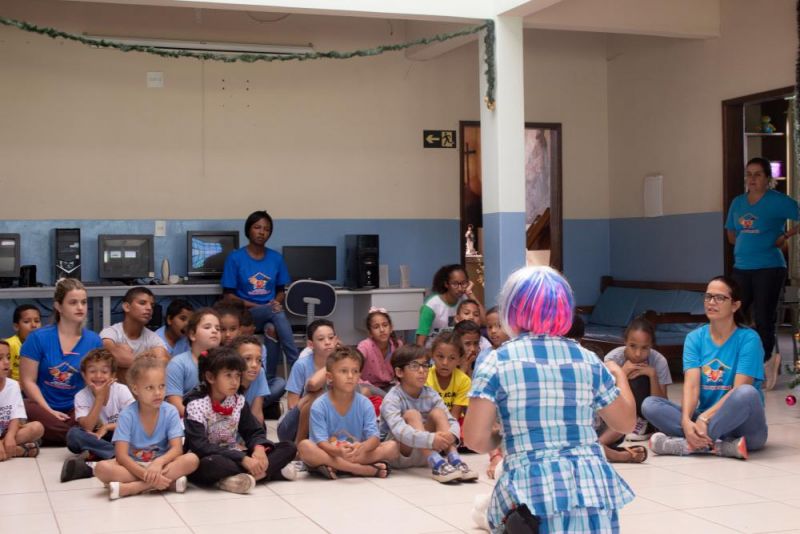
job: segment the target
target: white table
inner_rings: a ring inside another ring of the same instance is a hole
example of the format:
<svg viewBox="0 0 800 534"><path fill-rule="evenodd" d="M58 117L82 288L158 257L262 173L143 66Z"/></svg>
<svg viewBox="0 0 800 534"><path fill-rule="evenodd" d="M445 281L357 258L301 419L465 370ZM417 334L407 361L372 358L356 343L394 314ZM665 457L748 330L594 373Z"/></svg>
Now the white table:
<svg viewBox="0 0 800 534"><path fill-rule="evenodd" d="M354 344L368 335L364 321L370 307L385 308L390 315L395 330L415 330L418 324L419 312L423 302L425 290L421 288L389 288L385 289L363 290L336 289L337 306L330 318L334 323L339 337L345 344ZM94 312L94 326L101 324L103 329L111 324L111 299L122 297L133 286L121 285L100 286L90 285L86 287L88 298L95 299ZM223 292L219 284L176 284L174 285L146 285L156 297L218 295ZM53 299L54 287L13 288L0 289L0 300L31 299ZM302 318L293 319L293 322L301 322Z"/></svg>

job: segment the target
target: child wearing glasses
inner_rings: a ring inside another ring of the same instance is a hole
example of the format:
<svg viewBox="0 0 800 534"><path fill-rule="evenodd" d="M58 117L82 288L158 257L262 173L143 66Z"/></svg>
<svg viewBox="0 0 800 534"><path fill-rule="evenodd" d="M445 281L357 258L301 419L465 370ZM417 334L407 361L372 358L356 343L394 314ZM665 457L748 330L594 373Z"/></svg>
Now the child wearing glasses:
<svg viewBox="0 0 800 534"><path fill-rule="evenodd" d="M454 319L461 301L467 299L476 300L472 291L473 284L469 279L464 267L458 264L444 266L438 269L433 278L431 291L431 295L426 299L421 308L418 328L416 332L416 345L425 346L427 341L436 336L440 330L454 325Z"/></svg>
<svg viewBox="0 0 800 534"><path fill-rule="evenodd" d="M457 451L460 428L458 422L450 413L439 394L431 388L425 385L430 367L428 350L415 345L406 345L398 349L392 354L391 361L398 383L384 398L381 408L381 434L385 440L393 439L398 442L401 456L392 464L399 468L429 466L432 470L432 478L438 482L443 483L474 479L474 474L461 459Z"/></svg>

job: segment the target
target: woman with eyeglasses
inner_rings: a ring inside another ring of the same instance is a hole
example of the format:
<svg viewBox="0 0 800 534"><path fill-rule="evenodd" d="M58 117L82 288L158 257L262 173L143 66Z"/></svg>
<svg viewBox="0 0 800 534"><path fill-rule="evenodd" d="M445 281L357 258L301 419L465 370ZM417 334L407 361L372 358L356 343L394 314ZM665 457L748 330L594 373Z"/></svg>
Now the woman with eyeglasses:
<svg viewBox="0 0 800 534"><path fill-rule="evenodd" d="M427 341L437 335L441 329L454 326L453 322L459 303L466 298L476 300L472 291L474 283L470 282L466 271L462 265L456 264L441 266L433 276L431 295L424 302L420 310L419 325L416 334L416 345L425 346ZM481 309L481 318L483 315L483 309Z"/></svg>
<svg viewBox="0 0 800 534"><path fill-rule="evenodd" d="M786 280L786 262L782 251L791 237L797 233L798 227L786 230L787 220L797 221L800 217L798 203L790 197L773 189L773 181L770 162L759 156L747 162L745 174L747 192L734 198L730 206L725 226L729 243L734 245L734 266L731 277L740 285L743 313L752 313L752 318L763 347L767 380L766 389L774 387L780 365L780 356L773 353L778 302Z"/></svg>
<svg viewBox="0 0 800 534"><path fill-rule="evenodd" d="M624 433L631 432L636 422L635 402L622 370L614 361L605 364L592 352L565 336L572 326L574 301L571 288L562 276L549 267L527 267L514 272L504 284L499 301L501 323L512 339L488 355L474 371L469 406L463 428L464 443L475 452L487 452L501 445L504 455L504 472L497 480L486 517L493 532L529 532L552 533L570 532L619 533L618 510L633 499L633 493L607 461L593 426L594 414L598 413L611 429ZM495 431L495 420L499 415L502 432ZM521 524L529 530L515 530L513 526Z"/></svg>
<svg viewBox="0 0 800 534"><path fill-rule="evenodd" d="M767 426L761 384L764 378L762 342L755 331L742 325L742 302L736 281L720 275L709 282L704 298L704 308L710 323L690 332L685 339L683 356L684 378L682 406L660 397L649 397L642 403L642 413L660 432L653 434L650 440L651 451L663 455L713 454L746 460L749 451L761 449L767 441Z"/></svg>

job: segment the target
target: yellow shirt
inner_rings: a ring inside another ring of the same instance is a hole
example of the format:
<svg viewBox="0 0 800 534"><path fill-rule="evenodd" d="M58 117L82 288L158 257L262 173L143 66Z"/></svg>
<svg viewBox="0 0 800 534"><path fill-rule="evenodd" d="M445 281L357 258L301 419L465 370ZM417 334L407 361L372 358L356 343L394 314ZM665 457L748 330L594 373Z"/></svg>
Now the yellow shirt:
<svg viewBox="0 0 800 534"><path fill-rule="evenodd" d="M11 378L19 382L19 372L20 350L22 343L17 334L4 340L9 344L10 350Z"/></svg>
<svg viewBox="0 0 800 534"><path fill-rule="evenodd" d="M436 369L433 365L429 371L426 384L437 392L442 398L448 409L450 409L455 405L467 407L469 403L468 394L471 388L471 380L468 375L459 369L455 368L447 388L441 389L436 373Z"/></svg>

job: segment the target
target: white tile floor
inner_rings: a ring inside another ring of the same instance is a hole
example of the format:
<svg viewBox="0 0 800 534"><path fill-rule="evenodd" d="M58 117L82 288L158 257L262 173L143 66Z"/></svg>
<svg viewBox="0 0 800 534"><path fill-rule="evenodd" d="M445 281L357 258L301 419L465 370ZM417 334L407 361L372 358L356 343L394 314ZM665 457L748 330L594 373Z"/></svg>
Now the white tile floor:
<svg viewBox="0 0 800 534"><path fill-rule="evenodd" d="M144 495L110 502L100 483L93 479L60 484L58 480L62 461L70 454L65 449L44 449L36 460L18 459L0 464L0 533L67 533L143 532L147 534L216 534L224 532L360 533L433 533L478 532L470 519L473 496L491 491L492 483L485 478L486 456L468 456L468 462L482 473L478 483L445 487L432 481L425 470L395 471L388 480L350 478L334 482L311 478L260 485L251 495L243 496L191 487L185 494ZM752 454L748 461L703 457L650 457L644 465L616 465L637 494L637 499L620 513L623 533L800 533L800 405L790 408L783 402L787 392L785 375L778 389L766 394L770 436L767 449ZM677 399L680 395L680 386L674 386L670 396Z"/></svg>

